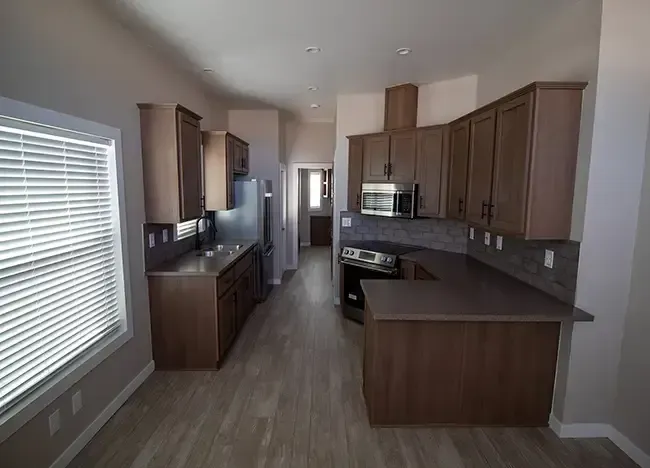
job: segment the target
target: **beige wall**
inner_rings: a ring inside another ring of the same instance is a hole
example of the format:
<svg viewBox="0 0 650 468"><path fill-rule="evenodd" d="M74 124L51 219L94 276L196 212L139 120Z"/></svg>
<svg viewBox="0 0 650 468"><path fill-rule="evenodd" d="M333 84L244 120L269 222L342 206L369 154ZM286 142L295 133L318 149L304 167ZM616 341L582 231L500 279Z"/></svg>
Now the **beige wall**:
<svg viewBox="0 0 650 468"><path fill-rule="evenodd" d="M598 65L601 11L601 0L576 0L567 4L547 20L537 25L534 29L526 30L525 36L516 41L512 49L505 51L493 60L479 73L478 86L478 105L481 106L534 81L573 80L590 82L584 96L572 221L571 238L578 241L582 238L593 127Z"/></svg>
<svg viewBox="0 0 650 468"><path fill-rule="evenodd" d="M203 116L202 127L206 129L224 129L226 124L226 115L220 102L205 93L199 84L155 54L136 37L85 0L66 0L54 2L42 0L3 1L0 17L0 95L119 128L122 132L129 251L128 264L131 282L134 336L129 342L80 381L73 389L82 389L84 406L81 412L72 417L70 400L73 390L67 392L0 445L0 466L5 467L24 467L37 468L49 466L151 360L149 311L146 280L143 273L143 253L141 225L145 220L140 146L138 102L179 102ZM47 418L55 408L60 408L62 428L53 438L49 436Z"/></svg>
<svg viewBox="0 0 650 468"><path fill-rule="evenodd" d="M421 85L418 90L418 103L417 126L424 126L445 124L459 117L476 109L477 104L478 80L478 75L470 75L463 77Z"/></svg>
<svg viewBox="0 0 650 468"><path fill-rule="evenodd" d="M331 216L332 212L332 207L329 199L322 199L320 210L309 210L309 169L299 169L299 175L300 179L299 186L300 193L299 202L299 242L302 244L311 243L310 226L310 216Z"/></svg>

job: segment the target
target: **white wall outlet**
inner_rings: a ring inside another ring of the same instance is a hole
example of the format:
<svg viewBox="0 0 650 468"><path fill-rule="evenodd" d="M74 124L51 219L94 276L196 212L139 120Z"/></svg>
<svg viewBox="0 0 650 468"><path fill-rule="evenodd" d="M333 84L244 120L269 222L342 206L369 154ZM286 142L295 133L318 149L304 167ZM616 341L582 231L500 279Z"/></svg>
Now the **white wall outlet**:
<svg viewBox="0 0 650 468"><path fill-rule="evenodd" d="M52 436L57 432L59 431L60 427L60 413L59 409L56 409L49 417L49 426L50 436Z"/></svg>
<svg viewBox="0 0 650 468"><path fill-rule="evenodd" d="M148 238L149 248L151 248L155 247L155 233L149 233Z"/></svg>
<svg viewBox="0 0 650 468"><path fill-rule="evenodd" d="M472 227L470 227L469 230L469 238L472 240L476 239L475 238L475 229Z"/></svg>
<svg viewBox="0 0 650 468"><path fill-rule="evenodd" d="M484 235L484 241L485 245L489 246L490 245L491 237L490 233L486 231Z"/></svg>
<svg viewBox="0 0 650 468"><path fill-rule="evenodd" d="M162 241L163 243L167 243L169 239L169 230L167 229L163 229L162 234Z"/></svg>
<svg viewBox="0 0 650 468"><path fill-rule="evenodd" d="M343 217L342 220L342 227L351 227L351 218L349 217Z"/></svg>
<svg viewBox="0 0 650 468"><path fill-rule="evenodd" d="M554 260L554 251L546 249L545 251L544 266L548 268L553 268Z"/></svg>
<svg viewBox="0 0 650 468"><path fill-rule="evenodd" d="M72 414L74 415L81 410L83 406L81 389L72 395Z"/></svg>
<svg viewBox="0 0 650 468"><path fill-rule="evenodd" d="M496 249L499 250L503 250L503 237L501 236L496 236Z"/></svg>

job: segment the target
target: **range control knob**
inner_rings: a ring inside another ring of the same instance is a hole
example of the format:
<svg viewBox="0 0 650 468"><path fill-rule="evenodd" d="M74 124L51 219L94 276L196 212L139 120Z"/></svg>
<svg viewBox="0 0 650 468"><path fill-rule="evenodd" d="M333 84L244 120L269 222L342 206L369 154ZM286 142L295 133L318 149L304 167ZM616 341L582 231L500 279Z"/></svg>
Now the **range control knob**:
<svg viewBox="0 0 650 468"><path fill-rule="evenodd" d="M342 253L346 254L350 254L352 252L348 249L344 249L344 252Z"/></svg>
<svg viewBox="0 0 650 468"><path fill-rule="evenodd" d="M393 261L392 257L387 257L386 260L388 263L392 263Z"/></svg>

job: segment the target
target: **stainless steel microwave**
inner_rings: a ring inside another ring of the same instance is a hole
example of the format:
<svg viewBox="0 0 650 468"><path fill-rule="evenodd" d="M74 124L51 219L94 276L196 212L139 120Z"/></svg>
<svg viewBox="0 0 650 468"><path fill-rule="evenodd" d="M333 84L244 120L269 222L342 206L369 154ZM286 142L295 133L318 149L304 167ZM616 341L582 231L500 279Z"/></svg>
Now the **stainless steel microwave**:
<svg viewBox="0 0 650 468"><path fill-rule="evenodd" d="M361 214L405 218L416 218L417 195L418 184L378 183L362 183Z"/></svg>

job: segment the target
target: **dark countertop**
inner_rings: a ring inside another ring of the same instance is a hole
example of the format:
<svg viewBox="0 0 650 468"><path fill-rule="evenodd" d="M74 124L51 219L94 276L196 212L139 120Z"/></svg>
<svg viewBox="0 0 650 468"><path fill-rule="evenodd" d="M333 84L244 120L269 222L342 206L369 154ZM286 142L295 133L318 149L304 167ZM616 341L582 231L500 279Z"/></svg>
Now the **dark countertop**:
<svg viewBox="0 0 650 468"><path fill-rule="evenodd" d="M438 281L366 280L361 281L367 304L376 320L447 321L530 321L534 322L563 321L593 321L593 316L578 308L562 302L555 298L472 258L465 255L433 250L421 250L403 255L401 259L415 262L435 277Z"/></svg>
<svg viewBox="0 0 650 468"><path fill-rule="evenodd" d="M207 257L197 256L195 249L146 272L146 276L209 276L218 277L239 259L256 246L258 242L247 240L236 240L232 241L221 240L204 246L207 248L216 244L243 244L242 248L234 254L225 256L221 256Z"/></svg>

